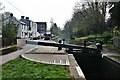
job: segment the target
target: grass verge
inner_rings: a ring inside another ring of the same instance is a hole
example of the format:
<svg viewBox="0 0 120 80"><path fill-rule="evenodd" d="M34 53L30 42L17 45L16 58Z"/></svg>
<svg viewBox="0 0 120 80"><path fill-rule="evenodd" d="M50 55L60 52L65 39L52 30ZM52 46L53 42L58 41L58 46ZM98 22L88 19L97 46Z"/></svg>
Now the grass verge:
<svg viewBox="0 0 120 80"><path fill-rule="evenodd" d="M36 79L41 80L41 79L44 80L48 79L51 80L57 79L60 80L70 80L70 75L68 71L67 69L66 71L66 66L62 66L47 64L40 63L27 60L20 58L18 58L14 60L9 62L2 66L2 80L10 79L15 80L13 79L22 80L20 79L25 80L29 80L27 79L32 80L38 80Z"/></svg>
<svg viewBox="0 0 120 80"><path fill-rule="evenodd" d="M110 56L112 57L119 61L120 61L120 56Z"/></svg>
<svg viewBox="0 0 120 80"><path fill-rule="evenodd" d="M0 50L1 51L3 52L1 53L0 54L1 55L5 55L18 50L23 49L19 47L18 48L15 44L14 46L7 47Z"/></svg>

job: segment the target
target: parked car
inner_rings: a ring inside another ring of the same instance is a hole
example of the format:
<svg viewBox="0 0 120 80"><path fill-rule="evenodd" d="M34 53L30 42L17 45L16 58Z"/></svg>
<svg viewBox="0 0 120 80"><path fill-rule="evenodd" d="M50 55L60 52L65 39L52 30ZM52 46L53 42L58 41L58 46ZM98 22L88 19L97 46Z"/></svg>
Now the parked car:
<svg viewBox="0 0 120 80"><path fill-rule="evenodd" d="M45 37L44 40L51 40L52 35L50 34L44 34Z"/></svg>

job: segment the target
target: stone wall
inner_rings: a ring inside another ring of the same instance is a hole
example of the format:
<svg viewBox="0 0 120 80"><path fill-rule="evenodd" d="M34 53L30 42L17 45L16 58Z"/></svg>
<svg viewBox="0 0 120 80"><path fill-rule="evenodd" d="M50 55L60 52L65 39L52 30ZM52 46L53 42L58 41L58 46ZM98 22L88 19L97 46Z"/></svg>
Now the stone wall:
<svg viewBox="0 0 120 80"><path fill-rule="evenodd" d="M120 35L119 37L115 37L115 39L113 41L113 45L116 47L120 48Z"/></svg>
<svg viewBox="0 0 120 80"><path fill-rule="evenodd" d="M26 44L26 40L28 39L17 39L17 46L24 46Z"/></svg>

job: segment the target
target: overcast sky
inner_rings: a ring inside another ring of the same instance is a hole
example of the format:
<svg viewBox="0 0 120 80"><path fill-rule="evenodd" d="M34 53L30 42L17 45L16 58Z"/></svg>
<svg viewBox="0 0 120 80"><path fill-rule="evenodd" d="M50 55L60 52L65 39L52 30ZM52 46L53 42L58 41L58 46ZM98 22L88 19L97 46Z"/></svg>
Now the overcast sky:
<svg viewBox="0 0 120 80"><path fill-rule="evenodd" d="M55 21L59 27L63 28L63 26L67 20L71 19L73 11L73 9L75 5L75 3L79 0L2 0L3 5L5 5L5 7L4 11L8 11L13 13L13 15L17 17L19 20L21 17L22 16L27 16L32 20L36 22L45 22L43 21L47 22L49 28L50 26L50 21L52 17L54 19L54 23ZM13 7L14 6L16 7Z"/></svg>

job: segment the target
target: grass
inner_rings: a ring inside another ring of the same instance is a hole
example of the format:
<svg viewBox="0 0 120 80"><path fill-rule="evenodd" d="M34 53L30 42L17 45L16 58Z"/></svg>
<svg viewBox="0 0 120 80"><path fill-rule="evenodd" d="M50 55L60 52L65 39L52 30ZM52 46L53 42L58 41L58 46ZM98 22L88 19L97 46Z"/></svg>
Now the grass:
<svg viewBox="0 0 120 80"><path fill-rule="evenodd" d="M120 61L120 56L111 56L114 58L119 61Z"/></svg>
<svg viewBox="0 0 120 80"><path fill-rule="evenodd" d="M37 80L36 79L42 80L40 79L45 80L47 79L52 80L56 79L63 80L68 80L70 79L70 75L68 71L69 70L66 70L65 66L61 66L48 64L39 63L27 60L20 58L18 58L14 60L9 62L9 63L6 64L2 66L2 80L11 79L13 80L16 79L14 80L18 79L16 80L21 79L19 80L23 79L21 80L25 79L28 80L29 77L29 80L35 80L33 79Z"/></svg>
<svg viewBox="0 0 120 80"><path fill-rule="evenodd" d="M99 37L101 35L88 35L88 36L77 38L74 39L77 40L82 40L90 38L95 38L96 36Z"/></svg>
<svg viewBox="0 0 120 80"><path fill-rule="evenodd" d="M114 46L113 44L109 43L108 44L104 44L103 47L107 48L112 51L119 52L120 54L120 48Z"/></svg>

